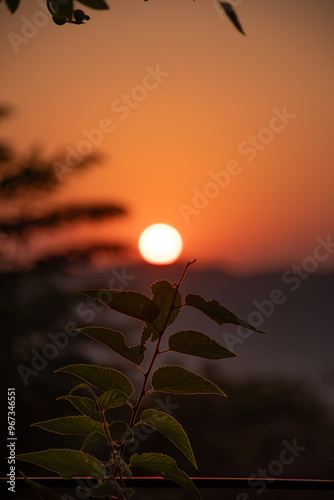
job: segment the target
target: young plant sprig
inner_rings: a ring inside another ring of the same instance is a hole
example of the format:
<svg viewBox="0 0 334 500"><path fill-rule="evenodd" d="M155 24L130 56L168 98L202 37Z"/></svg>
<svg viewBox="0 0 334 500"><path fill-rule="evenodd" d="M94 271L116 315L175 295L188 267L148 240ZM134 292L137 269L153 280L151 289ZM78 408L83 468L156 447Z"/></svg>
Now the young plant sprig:
<svg viewBox="0 0 334 500"><path fill-rule="evenodd" d="M105 345L138 367L143 378L139 392L134 405L130 400L134 393L134 386L128 377L120 371L110 367L80 364L66 366L56 370L74 375L84 381L74 387L69 394L58 398L68 400L82 415L65 417L39 422L32 425L54 433L85 436L80 450L68 449L53 449L18 455L16 459L33 463L57 473L64 479L86 476L92 477L96 480L93 487L79 489L82 495L109 499L113 498L123 500L129 498L135 493L133 489L126 487L126 479L132 477L132 467L141 467L180 485L196 498L202 498L194 483L186 473L178 468L176 461L166 454L154 452L138 454L134 453L126 464L125 451L134 438L134 429L141 425L149 426L167 437L187 458L197 469L195 458L187 435L180 423L168 413L150 408L140 412L144 398L154 392L161 392L186 395L191 394L213 394L225 396L224 392L214 383L179 365L161 366L153 371L157 357L166 352L177 352L207 359L222 359L238 356L202 332L191 330L178 331L168 337L168 349L160 350L161 342L168 328L176 319L182 307L189 306L197 309L220 325L230 323L262 333L235 315L215 300L208 301L198 294L187 293L183 304L179 289L192 262L187 263L178 283L171 283L165 280L159 280L151 285L152 298L138 292L121 290L84 290L79 293L98 299L112 309L144 322L140 343L129 347L123 333L113 329L98 327L84 327L78 329L82 334ZM84 450L94 441L103 441L108 448L109 460L107 464ZM65 498L55 494L45 487L27 478L22 474L40 497L46 500ZM131 410L130 421L112 420L112 410L127 404ZM146 361L147 370L143 368L148 340L156 344L151 358ZM76 390L86 390L89 396L74 395Z"/></svg>

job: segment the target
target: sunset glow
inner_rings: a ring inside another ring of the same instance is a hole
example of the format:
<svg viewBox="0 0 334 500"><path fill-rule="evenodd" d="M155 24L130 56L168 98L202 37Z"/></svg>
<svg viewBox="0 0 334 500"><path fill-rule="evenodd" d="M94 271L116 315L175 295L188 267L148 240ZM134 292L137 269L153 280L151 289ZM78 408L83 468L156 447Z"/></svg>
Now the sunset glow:
<svg viewBox="0 0 334 500"><path fill-rule="evenodd" d="M164 224L156 224L147 228L141 235L139 241L139 249L141 254L146 261L153 264L169 264L175 262L181 253L182 247L182 238L176 229L171 226Z"/></svg>
<svg viewBox="0 0 334 500"><path fill-rule="evenodd" d="M334 180L332 134L334 123L333 91L334 67L332 62L334 2L326 1L321 9L301 0L289 1L289 17L284 3L276 0L258 0L255 7L251 2L233 2L247 37L238 32L229 20L218 2L115 2L109 10L86 9L91 18L86 24L57 26L38 0L21 2L17 13L12 16L5 2L0 3L2 43L0 49L4 77L1 82L2 103L13 106L13 114L0 122L2 140L12 145L23 158L36 146L60 182L57 199L49 198L45 211L55 202L78 204L99 200L120 203L129 215L109 223L96 225L88 237L117 239L131 247L133 256L138 256L138 235L154 221L166 221L182 233L184 255L195 257L203 266L225 268L232 272L251 273L279 269L283 271L313 255L318 236L326 240L333 232L334 198L331 193ZM79 164L91 154L101 160L90 168L80 169ZM334 268L334 253L320 264L321 270ZM69 236L79 244L77 233L81 226ZM43 87L36 85L36 81L43 81Z"/></svg>

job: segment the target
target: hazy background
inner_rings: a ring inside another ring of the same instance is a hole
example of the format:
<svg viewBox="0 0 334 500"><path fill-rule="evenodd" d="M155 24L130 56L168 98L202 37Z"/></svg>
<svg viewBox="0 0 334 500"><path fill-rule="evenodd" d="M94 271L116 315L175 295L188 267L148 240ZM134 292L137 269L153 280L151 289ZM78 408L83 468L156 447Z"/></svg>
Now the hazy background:
<svg viewBox="0 0 334 500"><path fill-rule="evenodd" d="M55 357L42 361L36 374L24 379L17 367L31 367L57 333L63 334L71 321L80 326L104 324L126 332L130 343L138 343L139 323L84 302L75 289L96 287L140 290L149 295L149 284L160 278L178 281L185 261L198 258L185 279L183 293L200 293L208 299L216 299L249 322L254 322L269 335L253 334L242 340L233 326L220 327L193 310L184 311L171 331L187 328L200 329L239 354L238 358L208 364L175 356L167 362L179 363L217 381L229 398L171 398L174 414L189 432L199 464L198 475L248 476L279 458L283 441L296 441L307 449L283 471L282 477L332 478L333 420L333 322L334 254L331 244L333 236L333 42L334 4L330 1L247 0L233 3L247 36L241 35L213 1L110 1L110 11L99 12L84 8L92 19L83 26L56 26L46 13L44 2L23 2L14 16L0 3L1 104L13 107L0 123L1 143L0 255L1 371L2 387L16 387L18 453L59 445L54 436L28 427L30 423L63 415L70 411L65 402L54 399L74 387L72 378L52 372L67 363L101 363L127 370L120 358L80 337L70 338L64 348L54 348ZM142 263L136 246L141 231L158 221L176 226L185 243L180 262L171 266L150 266ZM225 178L232 162L237 168L224 187L212 185L215 174ZM154 451L160 444L155 435L141 444ZM28 173L41 171L45 184L36 189L37 177ZM188 474L198 474L171 451ZM157 398L166 403L165 395L158 395L150 404L159 405ZM68 212L69 207L83 207L82 212ZM267 490L263 498L280 498ZM281 303L271 301L278 289ZM281 113L287 117L281 122L273 118ZM39 19L43 26L36 28L32 21ZM106 130L102 135L94 131L100 126ZM94 205L102 210L93 217Z"/></svg>
<svg viewBox="0 0 334 500"><path fill-rule="evenodd" d="M116 230L128 242L135 245L142 230L152 223L163 222L176 226L184 240L184 259L197 257L201 265L227 266L237 272L276 269L297 263L313 251L315 239L333 231L333 156L332 139L334 102L332 95L334 71L332 62L334 5L331 1L279 0L238 1L233 3L247 36L241 35L224 15L218 4L210 0L182 1L114 1L108 11L88 11L92 18L87 24L58 26L42 17L36 17L44 26L40 28L26 27L37 13L45 12L44 2L24 2L13 16L1 5L1 58L2 64L1 99L17 107L16 114L6 126L5 136L23 153L33 145L39 145L45 154L66 153L68 146L77 149L85 138L83 132L97 128L102 120L110 119L114 131L104 134L100 146L92 149L105 152L103 165L74 184L75 171L63 175L72 186L59 195L61 200L103 199L120 201L128 206L132 216L126 222L113 227L105 225L94 232L108 238ZM184 217L179 205L193 206L194 188L202 192L211 178L209 173L224 170L231 159L239 163L241 170L199 213ZM269 127L274 108L294 116L282 130L271 135L261 130ZM138 91L146 75L147 67L158 68L165 74L154 90ZM260 135L267 143L257 140L260 149L248 145L249 138ZM333 256L320 267L334 267ZM130 105L119 102L131 94ZM10 33L20 36L26 41L16 40Z"/></svg>

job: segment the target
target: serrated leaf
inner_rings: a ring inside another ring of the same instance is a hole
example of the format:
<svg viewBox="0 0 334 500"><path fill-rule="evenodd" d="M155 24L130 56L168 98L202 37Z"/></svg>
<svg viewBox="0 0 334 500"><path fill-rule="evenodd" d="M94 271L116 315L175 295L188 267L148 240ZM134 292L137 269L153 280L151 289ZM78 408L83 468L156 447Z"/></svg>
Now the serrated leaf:
<svg viewBox="0 0 334 500"><path fill-rule="evenodd" d="M49 449L47 450L24 454L17 455L16 459L33 463L53 472L55 472L65 479L69 479L78 476L89 476L93 475L96 479L101 479L105 476L106 472L105 468L102 462L93 456L78 450L66 449Z"/></svg>
<svg viewBox="0 0 334 500"><path fill-rule="evenodd" d="M80 290L79 292L85 295L95 298L105 304L111 309L145 322L148 321L153 321L160 311L153 301L143 294L138 292L113 289L111 290L100 290Z"/></svg>
<svg viewBox="0 0 334 500"><path fill-rule="evenodd" d="M79 491L84 498L94 497L92 498L100 497L109 497L109 495L113 495L112 498L131 498L133 490L129 488L127 489L123 489L114 477L110 476L104 480L101 484L95 487L91 488L85 488L79 487Z"/></svg>
<svg viewBox="0 0 334 500"><path fill-rule="evenodd" d="M147 409L142 412L141 419L143 423L157 430L166 436L175 446L179 448L193 465L197 468L197 466L193 452L187 435L182 426L175 418L168 414L154 409Z"/></svg>
<svg viewBox="0 0 334 500"><path fill-rule="evenodd" d="M240 318L223 306L219 304L216 300L206 301L201 295L195 294L188 294L185 299L185 304L193 307L199 310L209 317L213 320L220 325L227 324L232 324L239 325L243 327L259 333L265 333L255 328L251 325Z"/></svg>
<svg viewBox="0 0 334 500"><path fill-rule="evenodd" d="M125 442L130 443L132 442L134 438L134 434L133 432L124 421L113 421L109 426L109 428L110 434L114 442Z"/></svg>
<svg viewBox="0 0 334 500"><path fill-rule="evenodd" d="M75 390L82 389L86 389L95 399L96 395L92 387L89 385L85 383L81 383L72 388L69 394L72 394Z"/></svg>
<svg viewBox="0 0 334 500"><path fill-rule="evenodd" d="M21 471L19 471L25 480L29 485L36 493L42 500L62 500L65 498L64 497L57 494L48 489L46 486L42 485L39 484L26 477Z"/></svg>
<svg viewBox="0 0 334 500"><path fill-rule="evenodd" d="M196 498L200 500L202 498L199 492L193 482L186 473L178 468L175 460L167 455L158 453L143 453L142 455L134 454L130 459L130 464L134 466L142 467L149 470L162 477L170 480L178 484L187 490Z"/></svg>
<svg viewBox="0 0 334 500"><path fill-rule="evenodd" d="M169 365L158 368L153 374L151 384L153 389L158 391L179 394L216 394L226 396L220 388L212 382L199 375L180 366Z"/></svg>
<svg viewBox="0 0 334 500"><path fill-rule="evenodd" d="M98 10L102 10L109 9L109 7L105 1L103 0L77 0L81 3L91 8Z"/></svg>
<svg viewBox="0 0 334 500"><path fill-rule="evenodd" d="M86 437L81 447L82 452L91 442L93 442L100 441L108 444L108 442L107 438L105 434L101 434L101 432L97 431L95 432L93 432Z"/></svg>
<svg viewBox="0 0 334 500"><path fill-rule="evenodd" d="M151 285L152 300L157 306L159 310L159 313L153 322L145 324L142 334L141 341L141 349L142 349L147 340L151 339L153 343L159 336L159 332L174 322L179 313L182 302L180 291L176 290L176 286L165 280L159 280Z"/></svg>
<svg viewBox="0 0 334 500"><path fill-rule="evenodd" d="M103 420L101 413L97 412L94 400L90 398L84 397L83 396L65 395L56 399L59 400L67 400L84 415L95 421L102 422Z"/></svg>
<svg viewBox="0 0 334 500"><path fill-rule="evenodd" d="M105 392L99 397L99 401L104 410L105 410L122 406L126 403L128 399L126 395L120 391L118 390L110 390Z"/></svg>
<svg viewBox="0 0 334 500"><path fill-rule="evenodd" d="M56 372L66 372L75 375L94 387L103 391L111 389L115 389L119 390L130 397L134 393L134 388L131 382L124 374L117 370L110 368L93 365L79 364L69 365L56 370Z"/></svg>
<svg viewBox="0 0 334 500"><path fill-rule="evenodd" d="M242 28L236 13L233 8L229 3L225 2L219 2L219 3L224 10L227 15L233 24L241 33L245 35L245 33Z"/></svg>
<svg viewBox="0 0 334 500"><path fill-rule="evenodd" d="M140 353L140 345L129 347L126 343L125 337L123 333L119 331L107 328L97 327L83 327L76 330L91 338L100 342L107 346L111 349L136 365L140 365L143 361L144 357L144 353Z"/></svg>
<svg viewBox="0 0 334 500"><path fill-rule="evenodd" d="M17 10L17 9L19 5L20 1L21 0L5 0L8 7L12 14L13 13Z"/></svg>
<svg viewBox="0 0 334 500"><path fill-rule="evenodd" d="M33 427L38 427L48 431L60 434L67 435L88 435L96 431L104 433L104 430L102 424L85 416L71 416L67 417L63 417L45 421L40 422L32 424Z"/></svg>
<svg viewBox="0 0 334 500"><path fill-rule="evenodd" d="M226 358L237 357L238 355L230 351L225 347L220 344L213 339L203 333L192 330L186 330L184 331L180 331L170 336L168 341L169 345L169 350L181 353L200 357L208 359L222 359Z"/></svg>

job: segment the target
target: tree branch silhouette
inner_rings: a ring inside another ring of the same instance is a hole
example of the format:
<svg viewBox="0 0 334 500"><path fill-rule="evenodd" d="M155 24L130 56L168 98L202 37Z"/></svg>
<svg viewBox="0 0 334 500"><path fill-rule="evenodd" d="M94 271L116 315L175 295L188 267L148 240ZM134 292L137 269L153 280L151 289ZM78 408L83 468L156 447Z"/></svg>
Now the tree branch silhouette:
<svg viewBox="0 0 334 500"><path fill-rule="evenodd" d="M96 236L91 237L91 241L78 244L75 237L79 224L88 224L95 225L127 214L127 210L118 203L92 202L81 202L76 204L69 202L61 205L57 204L52 195L66 188L66 183L60 183L52 166L55 159L43 159L39 151L33 151L24 158L20 158L10 146L0 140L0 236L0 271L22 269L22 256L32 255L32 238L38 236L60 235L63 230L73 229L72 243L64 245L61 251L46 251L38 257L32 257L31 267L42 265L57 265L89 263L97 253L112 254L126 251L126 246L119 241L96 241ZM100 162L101 154L85 156L75 169L75 174L90 169ZM8 118L11 112L10 106L0 104L0 118Z"/></svg>

